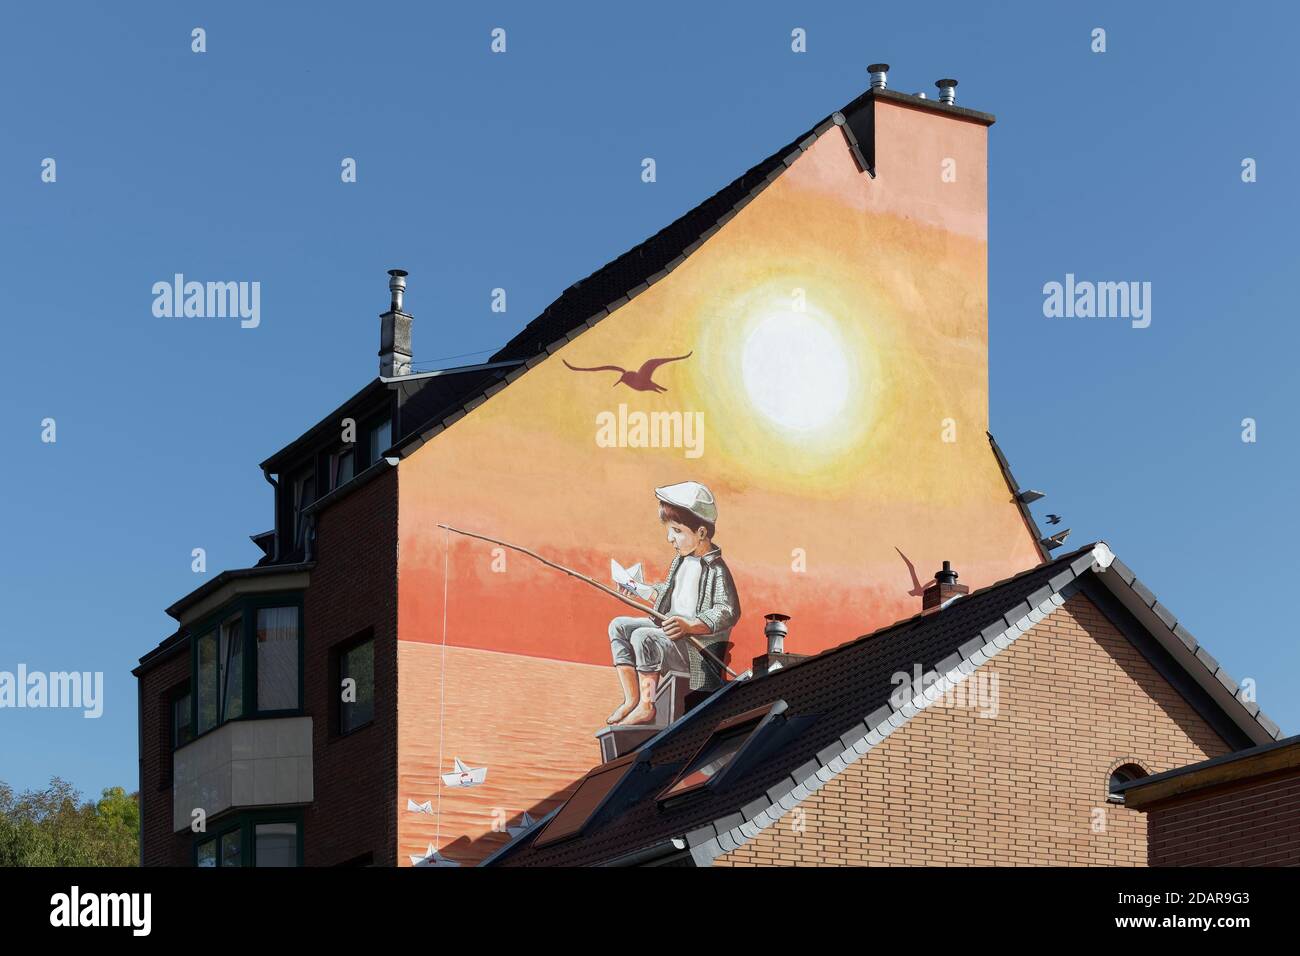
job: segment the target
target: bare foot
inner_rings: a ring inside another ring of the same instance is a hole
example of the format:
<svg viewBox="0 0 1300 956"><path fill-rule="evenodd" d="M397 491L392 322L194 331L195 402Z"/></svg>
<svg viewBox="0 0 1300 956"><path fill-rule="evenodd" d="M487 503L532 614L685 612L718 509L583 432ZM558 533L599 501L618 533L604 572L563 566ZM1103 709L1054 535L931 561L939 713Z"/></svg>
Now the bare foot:
<svg viewBox="0 0 1300 956"><path fill-rule="evenodd" d="M625 700L607 719L607 724L615 724L622 720L636 705L636 700Z"/></svg>
<svg viewBox="0 0 1300 956"><path fill-rule="evenodd" d="M656 711L653 701L639 704L627 714L619 723L624 726L649 724L655 721Z"/></svg>

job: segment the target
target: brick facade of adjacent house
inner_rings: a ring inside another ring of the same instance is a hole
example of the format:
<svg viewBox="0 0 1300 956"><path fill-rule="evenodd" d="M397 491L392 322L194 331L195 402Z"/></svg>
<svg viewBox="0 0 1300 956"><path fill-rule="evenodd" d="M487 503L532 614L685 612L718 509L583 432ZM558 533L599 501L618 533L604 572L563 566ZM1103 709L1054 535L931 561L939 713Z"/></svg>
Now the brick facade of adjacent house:
<svg viewBox="0 0 1300 956"><path fill-rule="evenodd" d="M1140 865L1148 863L1146 822L1140 813L1106 801L1110 772L1121 764L1136 763L1151 774L1229 752L1228 746L1085 595L1079 594L976 673L998 674L997 717L980 717L980 709L936 706L923 712L749 843L717 860L714 865Z"/></svg>
<svg viewBox="0 0 1300 956"><path fill-rule="evenodd" d="M318 516L316 552L318 556L303 598L303 677L304 713L312 718L314 801L303 811L303 864L320 867L356 861L395 866L397 713L396 596L397 474L393 469L329 507ZM167 763L171 760L168 691L191 678L191 653L187 642L183 649L141 669L142 720L141 791L143 865L192 865L194 836L188 831L173 833L172 787ZM335 651L368 632L374 636L374 721L343 738L336 733Z"/></svg>
<svg viewBox="0 0 1300 956"><path fill-rule="evenodd" d="M171 775L171 750L170 691L188 682L191 675L191 658L188 642L182 648L165 657L140 675L141 710L141 775L140 798L142 863L146 866L188 866L192 863L190 833L172 834L173 813Z"/></svg>
<svg viewBox="0 0 1300 956"><path fill-rule="evenodd" d="M1148 860L1150 866L1300 866L1300 773L1293 769L1279 774L1235 782L1152 806L1148 811Z"/></svg>
<svg viewBox="0 0 1300 956"><path fill-rule="evenodd" d="M373 864L391 866L396 864L397 668L397 471L393 469L322 511L318 518L316 551L318 558L305 596L304 705L313 722L314 784L315 800L305 813L303 825L304 865L332 866L372 854ZM333 653L369 630L374 638L374 721L342 738L335 731L335 704L341 692L334 680Z"/></svg>

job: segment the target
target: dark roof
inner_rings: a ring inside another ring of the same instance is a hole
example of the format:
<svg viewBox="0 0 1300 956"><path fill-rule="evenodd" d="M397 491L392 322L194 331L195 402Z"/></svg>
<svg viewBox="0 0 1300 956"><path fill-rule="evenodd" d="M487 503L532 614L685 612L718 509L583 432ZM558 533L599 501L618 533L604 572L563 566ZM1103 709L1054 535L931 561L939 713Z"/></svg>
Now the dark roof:
<svg viewBox="0 0 1300 956"><path fill-rule="evenodd" d="M488 865L587 865L606 863L660 846L670 854L673 840L685 840L698 862L704 862L745 842L869 750L933 699L894 707L889 700L897 688L892 675L912 672L918 662L929 676L925 683L959 672L968 675L1092 580L1110 593L1135 595L1133 615L1200 688L1190 703L1203 713L1219 707L1218 720L1244 745L1278 737L1277 725L1233 695L1209 656L1188 649L1174 618L1157 617L1155 597L1099 542L856 640L759 677L731 682L636 751L639 773L628 772L576 839L535 847L532 842L545 820L484 862ZM786 702L786 717L806 725L721 791L707 790L667 807L660 806L657 795L724 720L778 700ZM936 697L951 685L931 689Z"/></svg>

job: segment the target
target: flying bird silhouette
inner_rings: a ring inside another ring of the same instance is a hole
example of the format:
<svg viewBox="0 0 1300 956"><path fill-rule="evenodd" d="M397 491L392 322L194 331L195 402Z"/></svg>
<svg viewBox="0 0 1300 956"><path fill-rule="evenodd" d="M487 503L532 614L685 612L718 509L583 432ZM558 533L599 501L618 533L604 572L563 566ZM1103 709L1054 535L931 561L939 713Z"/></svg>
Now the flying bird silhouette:
<svg viewBox="0 0 1300 956"><path fill-rule="evenodd" d="M606 371L616 371L622 374L613 385L624 384L635 390L641 391L666 392L666 388L654 382L651 378L660 365L685 359L693 355L693 350L682 356L649 359L635 371L630 371L622 367L611 365L605 365L594 367L577 367L564 360L564 364L572 370L585 372Z"/></svg>
<svg viewBox="0 0 1300 956"><path fill-rule="evenodd" d="M923 596L925 589L922 585L917 576L914 565L896 545L895 549L907 566L912 580L912 589L907 592L910 596L919 597Z"/></svg>
<svg viewBox="0 0 1300 956"><path fill-rule="evenodd" d="M1054 525L1059 524L1062 519L1060 515L1054 514L1047 514L1048 524Z"/></svg>

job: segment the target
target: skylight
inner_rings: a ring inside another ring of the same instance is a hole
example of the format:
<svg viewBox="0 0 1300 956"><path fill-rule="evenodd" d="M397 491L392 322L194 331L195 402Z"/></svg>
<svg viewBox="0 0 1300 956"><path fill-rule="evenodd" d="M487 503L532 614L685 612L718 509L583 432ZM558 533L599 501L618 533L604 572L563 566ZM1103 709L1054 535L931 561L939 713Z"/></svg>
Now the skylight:
<svg viewBox="0 0 1300 956"><path fill-rule="evenodd" d="M579 783L574 792L534 840L534 846L542 847L577 835L583 831L639 756L633 753L594 768Z"/></svg>
<svg viewBox="0 0 1300 956"><path fill-rule="evenodd" d="M668 800L710 786L716 786L730 770L735 772L742 762L739 757L756 753L774 722L784 714L787 706L782 699L768 706L764 706L741 714L720 723L672 784L659 796L659 800Z"/></svg>

